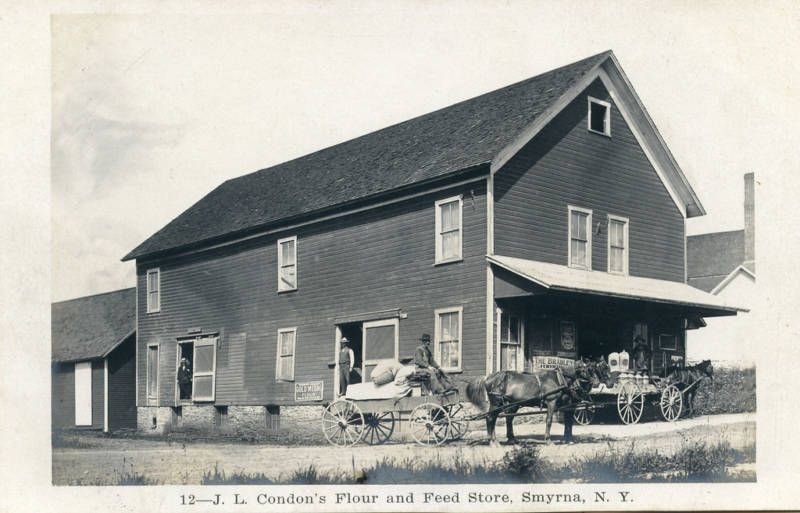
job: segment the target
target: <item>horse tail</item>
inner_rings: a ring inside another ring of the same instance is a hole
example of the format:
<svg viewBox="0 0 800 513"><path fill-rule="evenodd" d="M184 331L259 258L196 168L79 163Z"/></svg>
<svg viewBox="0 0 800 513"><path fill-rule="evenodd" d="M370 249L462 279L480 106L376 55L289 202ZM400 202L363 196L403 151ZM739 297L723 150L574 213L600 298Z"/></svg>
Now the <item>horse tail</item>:
<svg viewBox="0 0 800 513"><path fill-rule="evenodd" d="M475 378L468 382L466 389L466 393L467 397L471 403L483 411L487 411L489 406L488 395L485 384L486 378L487 377L484 376Z"/></svg>

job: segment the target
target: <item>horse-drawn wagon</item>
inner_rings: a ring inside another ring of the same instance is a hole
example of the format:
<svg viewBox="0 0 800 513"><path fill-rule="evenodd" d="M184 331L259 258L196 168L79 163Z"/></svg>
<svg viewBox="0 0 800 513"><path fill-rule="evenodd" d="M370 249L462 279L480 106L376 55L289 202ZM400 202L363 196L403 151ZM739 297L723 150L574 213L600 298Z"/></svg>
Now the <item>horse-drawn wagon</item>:
<svg viewBox="0 0 800 513"><path fill-rule="evenodd" d="M350 394L331 403L325 408L322 418L322 431L329 443L339 446L350 446L362 441L372 445L382 444L390 440L399 422L405 422L409 433L416 442L423 445L438 445L449 440L461 439L467 433L467 422L463 405L460 401L458 390L452 390L441 394L411 395L413 389L407 388L399 391L390 385L384 387L376 393L364 395Z"/></svg>
<svg viewBox="0 0 800 513"><path fill-rule="evenodd" d="M581 425L589 425L599 408L615 406L620 420L627 425L639 423L647 403L658 409L664 421L675 422L685 413L692 414L694 397L700 383L707 377L712 379L713 371L710 361L706 360L699 364L688 367L675 369L665 377L651 377L644 381L634 376L619 379L610 387L603 385L593 387L576 407L573 414L574 421Z"/></svg>

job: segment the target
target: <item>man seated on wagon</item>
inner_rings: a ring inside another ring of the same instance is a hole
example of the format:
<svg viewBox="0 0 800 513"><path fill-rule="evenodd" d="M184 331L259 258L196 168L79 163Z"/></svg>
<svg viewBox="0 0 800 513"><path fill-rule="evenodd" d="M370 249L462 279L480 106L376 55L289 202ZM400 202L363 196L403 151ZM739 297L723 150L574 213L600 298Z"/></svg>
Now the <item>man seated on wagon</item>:
<svg viewBox="0 0 800 513"><path fill-rule="evenodd" d="M434 358L430 349L431 339L430 334L423 334L419 339L421 343L415 350L414 358L414 362L417 372L427 375L427 379L429 390L432 394L438 394L448 392L455 389L449 379Z"/></svg>

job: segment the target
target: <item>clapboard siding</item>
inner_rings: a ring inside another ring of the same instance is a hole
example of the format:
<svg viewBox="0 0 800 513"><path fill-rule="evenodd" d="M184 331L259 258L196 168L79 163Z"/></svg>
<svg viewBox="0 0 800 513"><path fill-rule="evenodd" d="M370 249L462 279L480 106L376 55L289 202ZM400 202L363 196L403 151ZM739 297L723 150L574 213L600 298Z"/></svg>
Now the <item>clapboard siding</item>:
<svg viewBox="0 0 800 513"><path fill-rule="evenodd" d="M64 428L70 428L75 426L75 392L74 363L59 363L55 362L52 364L51 383L51 404L52 426L57 429Z"/></svg>
<svg viewBox="0 0 800 513"><path fill-rule="evenodd" d="M528 144L495 175L495 253L566 265L568 250L568 204L593 210L593 228L609 214L629 217L629 271L631 275L684 282L684 228L683 217L601 82L596 81L566 107L533 141ZM587 95L612 102L611 137L590 133L587 129ZM603 225L600 234L593 234L592 249L592 269L607 271L607 226Z"/></svg>
<svg viewBox="0 0 800 513"><path fill-rule="evenodd" d="M465 374L482 374L485 370L485 292L486 210L485 179L480 181L301 228L296 231L276 234L200 254L138 266L140 405L145 405L145 345L160 342L160 405L175 404L176 340L193 327L220 334L217 357L216 404L284 404L293 402L294 383L276 382L277 331L282 328L297 327L295 381L324 380L325 399L332 398L335 322L337 318L390 309L401 309L408 316L400 321L400 357L411 356L421 333L434 333L434 309L463 305L463 367ZM463 262L434 266L435 200L463 193ZM277 293L277 239L294 235L298 237L298 291ZM161 269L161 312L147 315L145 273L153 266Z"/></svg>
<svg viewBox="0 0 800 513"><path fill-rule="evenodd" d="M114 430L122 428L135 428L137 420L135 397L135 335L131 335L108 356L108 407L109 429Z"/></svg>
<svg viewBox="0 0 800 513"><path fill-rule="evenodd" d="M104 427L105 389L105 375L104 360L92 360L92 419L92 428L97 428L101 429Z"/></svg>

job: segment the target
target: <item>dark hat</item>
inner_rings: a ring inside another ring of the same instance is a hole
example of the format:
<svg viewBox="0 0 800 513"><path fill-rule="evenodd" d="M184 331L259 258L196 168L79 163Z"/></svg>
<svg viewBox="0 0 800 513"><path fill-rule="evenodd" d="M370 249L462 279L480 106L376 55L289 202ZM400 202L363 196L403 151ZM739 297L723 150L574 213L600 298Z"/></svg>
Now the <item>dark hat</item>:
<svg viewBox="0 0 800 513"><path fill-rule="evenodd" d="M636 342L645 343L645 339L640 335L638 334L634 337L633 341Z"/></svg>
<svg viewBox="0 0 800 513"><path fill-rule="evenodd" d="M422 342L430 342L431 340L431 338L429 334L422 334L419 340Z"/></svg>
<svg viewBox="0 0 800 513"><path fill-rule="evenodd" d="M340 341L340 344L347 345L349 344L349 340L345 337L342 337Z"/></svg>
<svg viewBox="0 0 800 513"><path fill-rule="evenodd" d="M188 364L188 359L186 357L182 357L181 360L181 362L187 362Z"/></svg>

